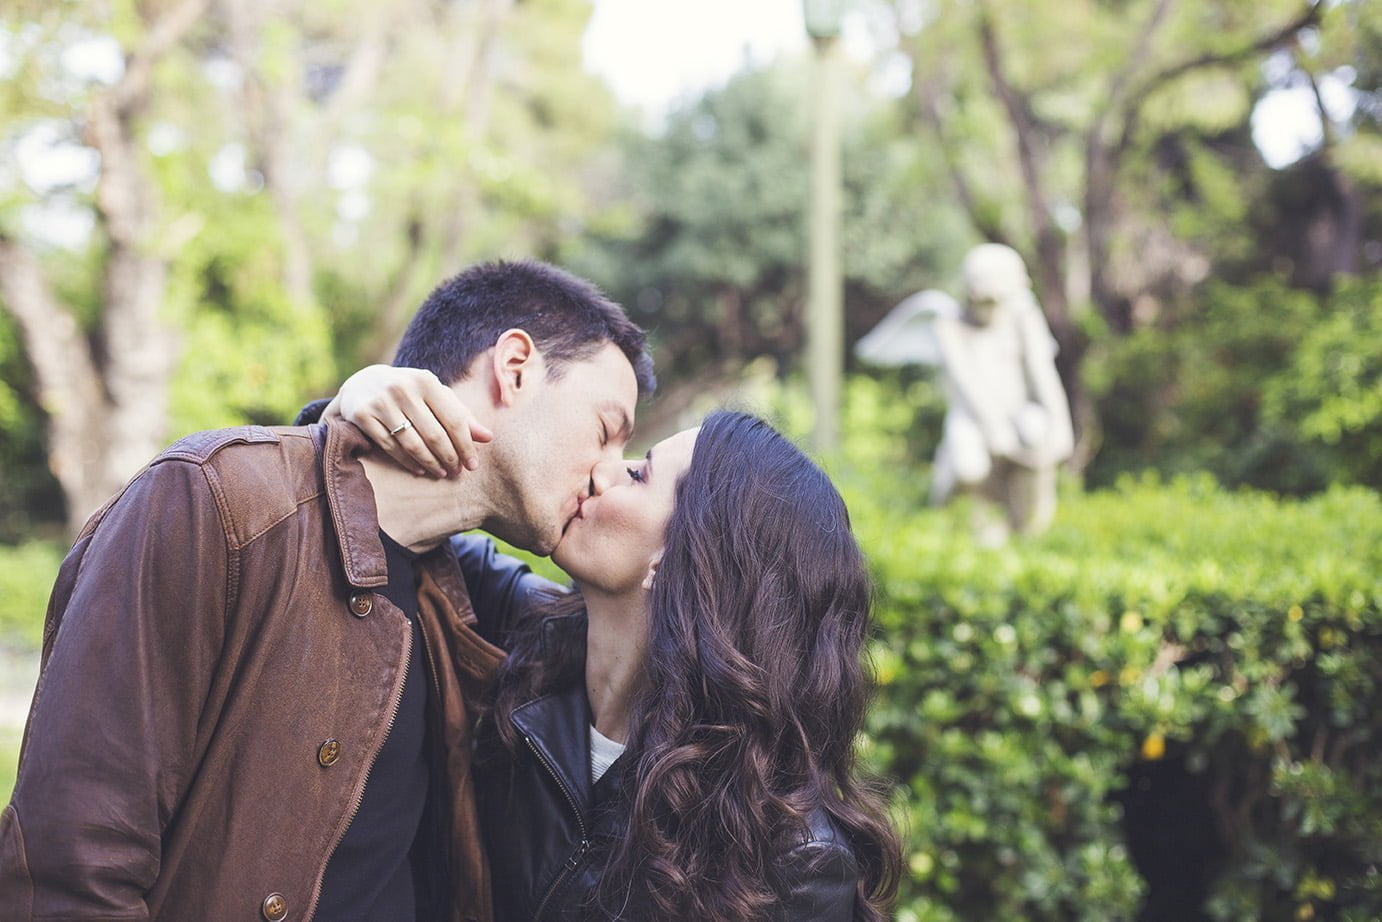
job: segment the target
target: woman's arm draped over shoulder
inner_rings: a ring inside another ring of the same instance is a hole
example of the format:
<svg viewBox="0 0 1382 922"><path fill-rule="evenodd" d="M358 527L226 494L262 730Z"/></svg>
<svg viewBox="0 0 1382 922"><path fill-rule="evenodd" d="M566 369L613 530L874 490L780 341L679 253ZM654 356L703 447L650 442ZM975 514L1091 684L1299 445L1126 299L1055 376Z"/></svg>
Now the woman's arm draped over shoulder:
<svg viewBox="0 0 1382 922"><path fill-rule="evenodd" d="M416 474L444 478L480 467L478 445L489 442L494 437L455 392L428 370L375 364L353 373L342 385L337 397L311 402L300 410L294 425L304 425L344 418L357 426L379 448L401 466Z"/></svg>
<svg viewBox="0 0 1382 922"><path fill-rule="evenodd" d="M538 602L552 593L564 591L559 585L532 572L528 565L514 557L500 553L491 539L472 534L453 536L450 540L464 576L478 622L479 633L488 641L506 649L514 632L532 612Z"/></svg>

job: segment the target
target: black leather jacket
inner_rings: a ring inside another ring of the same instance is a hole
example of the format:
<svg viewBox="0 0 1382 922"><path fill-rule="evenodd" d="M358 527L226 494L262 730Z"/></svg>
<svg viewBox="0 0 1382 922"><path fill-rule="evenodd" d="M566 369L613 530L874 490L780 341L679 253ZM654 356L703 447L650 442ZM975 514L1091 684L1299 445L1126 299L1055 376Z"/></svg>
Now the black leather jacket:
<svg viewBox="0 0 1382 922"><path fill-rule="evenodd" d="M619 792L624 759L617 759L598 783L591 783L589 746L590 710L581 682L566 689L521 705L513 713L514 726L522 733L525 745L511 755L491 739L476 756L476 783L483 835L492 868L495 922L566 922L580 918L597 885L600 856L621 832L627 811ZM859 871L855 855L843 835L822 810L809 816L809 829L797 841L784 843L774 874L781 900L768 918L772 922L849 922L853 920ZM483 633L501 647L536 589L549 584L516 560L497 553L490 540L466 536L452 538ZM578 638L548 634L550 642L583 642ZM619 907L612 907L606 915L619 919Z"/></svg>

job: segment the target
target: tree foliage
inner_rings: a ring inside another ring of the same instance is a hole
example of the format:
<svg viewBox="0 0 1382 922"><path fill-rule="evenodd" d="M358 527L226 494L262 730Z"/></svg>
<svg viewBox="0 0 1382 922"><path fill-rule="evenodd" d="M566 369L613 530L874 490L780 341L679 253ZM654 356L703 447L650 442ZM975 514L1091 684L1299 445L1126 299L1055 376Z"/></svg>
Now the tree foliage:
<svg viewBox="0 0 1382 922"><path fill-rule="evenodd" d="M1229 485L1250 485L1290 493L1316 492L1334 481L1382 487L1382 393L1379 389L1382 347L1377 328L1382 319L1382 285L1376 280L1344 280L1332 294L1319 295L1267 278L1247 287L1219 282L1204 288L1197 300L1198 310L1170 329L1145 328L1111 344L1091 359L1087 376L1104 418L1106 444L1088 473L1091 484L1108 484L1122 471L1152 467L1168 472L1208 471Z"/></svg>
<svg viewBox="0 0 1382 922"><path fill-rule="evenodd" d="M0 144L15 167L0 172L0 356L6 370L0 417L6 435L3 532L22 533L33 519L63 519L70 531L146 459L182 431L241 422L282 422L306 396L326 392L349 369L387 355L413 307L439 279L478 257L548 255L589 206L583 181L588 160L614 129L615 109L607 91L581 70L578 39L591 10L582 0L491 0L462 4L417 0L271 4L261 0L122 0L91 4L16 2L0 13L0 50L6 70L0 92ZM34 166L45 160L72 167L59 179ZM54 476L67 510L55 503Z"/></svg>
<svg viewBox="0 0 1382 922"><path fill-rule="evenodd" d="M607 285L653 333L663 374L675 379L720 366L737 369L754 356L772 355L782 372L795 368L803 344L808 190L808 118L802 67L794 65L736 76L727 85L670 114L664 129L654 134L632 133L624 141L614 206L602 225L590 227L589 242L571 248L571 260ZM917 202L913 197L915 176L935 171L934 157L910 142L891 108L869 103L860 86L851 86L849 126L845 132L843 240L848 332L853 340L864 333L904 294L954 270L968 240L961 216L944 202Z"/></svg>
<svg viewBox="0 0 1382 922"><path fill-rule="evenodd" d="M1331 73L1355 77L1375 71L1376 10L1359 3L1328 4L1293 0L1199 4L1152 0L1118 3L1076 2L1055 7L1026 0L987 0L977 3L874 3L881 30L894 36L913 73L909 100L916 122L946 155L951 189L982 236L1015 245L1027 255L1043 306L1062 348L1060 364L1082 437L1076 461L1083 468L1100 444L1098 412L1079 372L1091 343L1194 312L1199 284L1225 269L1249 275L1288 270L1296 284L1325 288L1338 273L1359 271L1380 261L1363 244L1380 231L1365 191L1369 173L1347 149L1369 148L1378 136L1376 80L1356 80L1358 105L1343 125L1323 117L1325 136L1309 186L1316 194L1283 220L1250 222L1280 183L1253 146L1250 118L1264 94L1294 82L1315 86Z"/></svg>

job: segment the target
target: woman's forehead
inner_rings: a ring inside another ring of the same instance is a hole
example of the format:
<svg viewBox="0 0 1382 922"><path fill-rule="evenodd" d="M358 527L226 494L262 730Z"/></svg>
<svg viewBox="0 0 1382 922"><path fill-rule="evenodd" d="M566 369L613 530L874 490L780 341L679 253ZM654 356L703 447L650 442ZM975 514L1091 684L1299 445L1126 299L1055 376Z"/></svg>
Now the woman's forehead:
<svg viewBox="0 0 1382 922"><path fill-rule="evenodd" d="M693 427L676 433L653 446L649 454L655 469L660 467L682 469L689 466L700 427Z"/></svg>

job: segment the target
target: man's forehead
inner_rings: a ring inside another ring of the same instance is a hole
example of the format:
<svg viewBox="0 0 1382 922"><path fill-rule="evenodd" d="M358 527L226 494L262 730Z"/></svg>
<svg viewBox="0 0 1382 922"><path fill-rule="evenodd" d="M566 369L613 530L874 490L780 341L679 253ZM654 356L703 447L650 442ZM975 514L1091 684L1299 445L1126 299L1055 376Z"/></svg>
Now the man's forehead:
<svg viewBox="0 0 1382 922"><path fill-rule="evenodd" d="M599 351L578 363L582 366L582 377L586 378L588 385L593 385L596 389L620 398L627 396L632 400L636 400L638 387L637 380L632 364L627 356L614 343L606 343Z"/></svg>
<svg viewBox="0 0 1382 922"><path fill-rule="evenodd" d="M590 402L598 413L612 417L611 422L632 431L635 409L638 393L637 378L626 355L612 343L608 343L603 349L591 356L571 363L558 385L571 388L580 398Z"/></svg>

